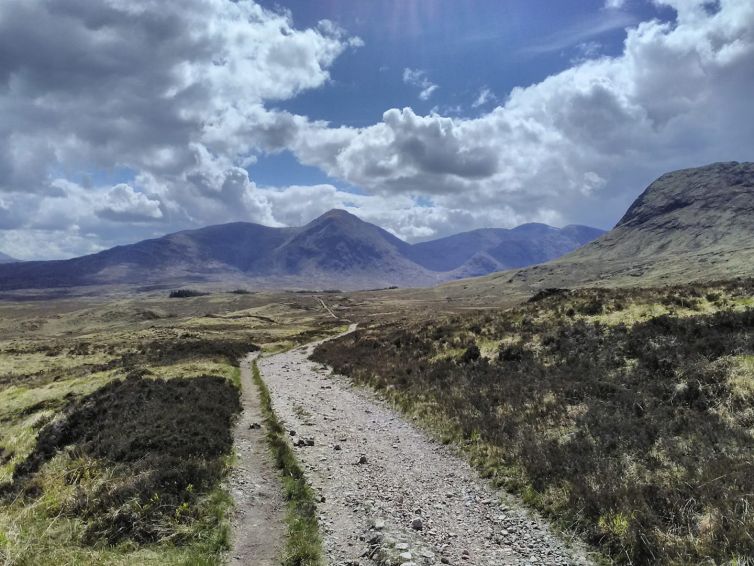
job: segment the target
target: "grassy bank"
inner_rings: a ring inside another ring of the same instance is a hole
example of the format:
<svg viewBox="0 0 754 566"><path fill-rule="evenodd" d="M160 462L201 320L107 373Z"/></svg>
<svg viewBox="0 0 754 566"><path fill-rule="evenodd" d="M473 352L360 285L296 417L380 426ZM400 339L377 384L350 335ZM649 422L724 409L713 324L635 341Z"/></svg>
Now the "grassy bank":
<svg viewBox="0 0 754 566"><path fill-rule="evenodd" d="M754 427L754 341L754 284L748 280L706 286L656 289L551 291L541 293L525 306L506 311L461 315L423 323L402 322L361 331L318 347L314 359L333 365L336 370L383 391L407 412L415 415L450 442L458 442L483 474L581 534L616 562L649 563L743 563L754 554Z"/></svg>
<svg viewBox="0 0 754 566"><path fill-rule="evenodd" d="M315 494L305 479L303 471L297 461L287 438L287 432L277 418L273 410L269 391L260 374L257 364L255 362L252 369L254 381L259 390L262 408L267 429L267 439L277 466L280 470L288 508L286 516L288 535L283 564L290 566L320 566L324 564L319 528L317 519Z"/></svg>
<svg viewBox="0 0 754 566"><path fill-rule="evenodd" d="M0 564L218 564L228 547L228 513L233 501L222 487L232 456L232 423L239 408L237 359L260 346L267 348L307 341L333 324L317 314L315 303L263 303L264 297L221 293L202 297L103 302L0 303Z"/></svg>

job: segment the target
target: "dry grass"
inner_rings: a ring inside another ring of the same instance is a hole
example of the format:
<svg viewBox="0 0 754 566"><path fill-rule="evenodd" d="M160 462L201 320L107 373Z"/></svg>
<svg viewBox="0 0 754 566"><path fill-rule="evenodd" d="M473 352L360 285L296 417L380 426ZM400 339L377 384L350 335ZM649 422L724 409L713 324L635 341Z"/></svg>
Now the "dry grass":
<svg viewBox="0 0 754 566"><path fill-rule="evenodd" d="M163 487L154 488L154 500L131 496L123 500L100 499L104 493L122 492L132 477L146 477L147 471L133 475L127 465L95 453L83 452L77 443L59 448L35 472L12 481L14 473L36 448L38 437L48 424L60 421L83 400L122 379L173 380L213 375L237 387L239 382L235 359L257 345L269 349L292 346L330 332L338 325L331 317L322 315L314 302L287 296L220 294L184 299L151 298L110 300L71 300L0 305L0 485L7 484L0 500L0 563L17 564L212 564L220 562L228 544L227 514L233 502L220 482L233 454L214 456L220 475L211 475L204 487L195 486L185 500L170 499ZM152 518L151 538L127 536L121 540L108 540L87 530L101 514L129 513L134 517Z"/></svg>

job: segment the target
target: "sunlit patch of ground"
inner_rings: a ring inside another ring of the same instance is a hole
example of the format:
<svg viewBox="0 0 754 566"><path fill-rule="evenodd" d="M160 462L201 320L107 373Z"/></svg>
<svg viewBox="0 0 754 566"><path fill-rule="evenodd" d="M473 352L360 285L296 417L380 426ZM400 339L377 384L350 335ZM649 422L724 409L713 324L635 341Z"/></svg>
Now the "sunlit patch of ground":
<svg viewBox="0 0 754 566"><path fill-rule="evenodd" d="M228 546L228 512L232 503L222 481L233 458L229 438L239 383L236 359L255 348L276 349L294 346L342 327L312 299L286 295L222 293L183 299L153 297L105 301L88 299L0 304L0 561L15 563L54 563L160 564L217 563ZM189 450L164 457L181 445ZM214 446L212 439L225 438L223 446Z"/></svg>

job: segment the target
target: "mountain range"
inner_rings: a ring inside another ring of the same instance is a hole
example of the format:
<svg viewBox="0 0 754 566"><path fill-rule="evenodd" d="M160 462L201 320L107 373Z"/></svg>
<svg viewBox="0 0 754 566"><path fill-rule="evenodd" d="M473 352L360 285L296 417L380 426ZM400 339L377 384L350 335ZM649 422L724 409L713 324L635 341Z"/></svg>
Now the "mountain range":
<svg viewBox="0 0 754 566"><path fill-rule="evenodd" d="M17 260L1 252L0 253L0 263L12 263L17 261Z"/></svg>
<svg viewBox="0 0 754 566"><path fill-rule="evenodd" d="M302 227L277 228L241 222L185 231L68 260L0 264L0 290L101 285L164 286L196 283L243 284L258 288L338 289L349 290L394 286L407 287L427 286L468 277L477 277L446 285L451 295L460 288L487 298L516 289L588 285L653 285L754 275L754 163L729 162L666 173L648 186L609 233L583 226L555 228L542 224L527 224L511 229L481 229L416 244L407 243L379 227L342 210L332 210Z"/></svg>
<svg viewBox="0 0 754 566"><path fill-rule="evenodd" d="M480 275L549 260L571 251L601 235L603 231L585 226L567 226L561 229L541 224L526 224L513 229L482 229L412 245L394 236L385 230L343 210L332 210L302 227L278 228L240 222L181 232L67 260L25 262L0 265L0 289L53 288L95 285L178 285L194 283L245 284L260 288L342 289L347 290L397 286L424 286L459 278Z"/></svg>

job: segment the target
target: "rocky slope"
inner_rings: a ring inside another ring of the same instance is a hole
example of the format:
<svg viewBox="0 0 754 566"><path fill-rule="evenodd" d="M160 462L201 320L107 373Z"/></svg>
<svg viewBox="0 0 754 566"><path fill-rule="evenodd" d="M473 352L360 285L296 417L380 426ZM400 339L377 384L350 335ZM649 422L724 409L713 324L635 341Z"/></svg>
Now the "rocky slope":
<svg viewBox="0 0 754 566"><path fill-rule="evenodd" d="M717 163L710 166L673 172L662 176L648 187L632 205L613 230L562 261L637 258L654 258L678 254L689 255L742 250L754 246L754 163Z"/></svg>

